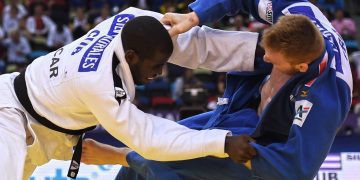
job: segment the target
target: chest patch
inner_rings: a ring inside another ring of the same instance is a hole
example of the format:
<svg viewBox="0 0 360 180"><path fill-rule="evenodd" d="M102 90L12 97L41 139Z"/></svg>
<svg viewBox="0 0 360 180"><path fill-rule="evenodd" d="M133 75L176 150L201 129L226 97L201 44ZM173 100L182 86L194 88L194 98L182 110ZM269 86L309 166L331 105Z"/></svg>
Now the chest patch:
<svg viewBox="0 0 360 180"><path fill-rule="evenodd" d="M293 123L294 124L299 125L297 126L302 127L311 109L313 104L310 102L306 100L295 101L295 106L296 114L294 118Z"/></svg>

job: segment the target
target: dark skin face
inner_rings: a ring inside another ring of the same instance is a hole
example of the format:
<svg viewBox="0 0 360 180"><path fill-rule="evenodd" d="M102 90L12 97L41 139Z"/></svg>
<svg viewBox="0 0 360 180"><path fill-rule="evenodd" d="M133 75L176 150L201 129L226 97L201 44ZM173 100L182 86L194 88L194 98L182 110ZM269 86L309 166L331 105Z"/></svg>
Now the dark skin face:
<svg viewBox="0 0 360 180"><path fill-rule="evenodd" d="M153 57L149 58L142 58L133 50L127 50L125 53L125 57L128 64L129 64L130 70L132 74L134 82L136 85L140 85L145 84L153 80L157 77L161 75L163 67L167 61L170 56L170 54L166 54L159 51L157 51Z"/></svg>

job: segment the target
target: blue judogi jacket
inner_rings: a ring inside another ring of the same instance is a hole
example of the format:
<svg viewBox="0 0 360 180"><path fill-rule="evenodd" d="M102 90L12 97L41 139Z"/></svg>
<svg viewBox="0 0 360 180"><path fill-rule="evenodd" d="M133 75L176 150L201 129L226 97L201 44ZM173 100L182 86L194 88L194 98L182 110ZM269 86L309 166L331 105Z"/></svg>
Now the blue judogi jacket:
<svg viewBox="0 0 360 180"><path fill-rule="evenodd" d="M275 23L280 16L294 14L302 14L310 18L319 29L325 40L326 48L322 56L312 63L308 72L296 74L283 86L264 110L254 131L250 132L257 142L252 144L259 154L252 161L252 176L268 179L313 179L330 149L337 131L343 122L350 108L352 87L352 79L345 44L340 36L322 14L319 9L307 1L301 0L214 0L210 1L198 0L189 6L199 17L202 23L216 20L227 14L233 14L239 11L248 12L258 20L270 24ZM267 68L261 68L261 71L237 73L229 73L227 80L227 87L223 98L229 98L229 103L218 107L211 119L203 128L214 128L227 118L228 114L248 107L250 102L255 102L261 83Z"/></svg>
<svg viewBox="0 0 360 180"><path fill-rule="evenodd" d="M327 63L326 58L319 58L311 64L308 72L295 75L289 80L267 106L260 118L257 113L257 109L260 99L260 89L271 69L270 65L260 61L256 62L258 67L254 72L232 72L227 74L227 86L223 98L228 98L228 103L218 106L216 110L188 118L179 122L181 124L193 129L223 129L230 130L234 135L251 134L257 141L252 144L257 150L259 155L252 160L252 168L251 172L240 164L234 164L232 160L207 157L185 161L169 162L157 162L144 159L135 152L130 153L126 159L133 170L124 167L116 179L237 179L251 179L255 177L262 179L312 179L315 175L326 155L334 138L337 129L340 125L349 107L341 106L350 102L345 95L349 95L348 88L342 89L344 84L336 84L337 78ZM327 43L327 51L331 52L331 45ZM329 91L327 87L332 87L335 91ZM323 57L328 57L325 51ZM328 97L337 97L335 100ZM325 101L322 99L330 99Z"/></svg>

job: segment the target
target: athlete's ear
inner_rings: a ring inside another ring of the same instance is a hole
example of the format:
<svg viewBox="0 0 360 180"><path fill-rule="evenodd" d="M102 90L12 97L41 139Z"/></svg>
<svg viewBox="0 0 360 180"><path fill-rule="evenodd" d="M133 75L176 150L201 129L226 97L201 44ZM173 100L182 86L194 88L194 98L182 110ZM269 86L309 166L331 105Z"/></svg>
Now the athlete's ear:
<svg viewBox="0 0 360 180"><path fill-rule="evenodd" d="M125 53L125 58L128 64L131 65L137 64L140 60L139 56L138 55L134 50L130 49L131 50L126 50Z"/></svg>
<svg viewBox="0 0 360 180"><path fill-rule="evenodd" d="M309 68L307 63L301 63L296 65L296 69L300 72L307 72L308 68Z"/></svg>

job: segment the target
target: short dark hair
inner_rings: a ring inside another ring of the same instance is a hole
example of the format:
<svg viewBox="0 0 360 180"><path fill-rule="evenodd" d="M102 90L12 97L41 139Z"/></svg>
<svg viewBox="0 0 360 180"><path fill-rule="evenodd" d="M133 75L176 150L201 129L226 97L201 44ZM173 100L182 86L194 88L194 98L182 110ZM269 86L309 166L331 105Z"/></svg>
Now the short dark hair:
<svg viewBox="0 0 360 180"><path fill-rule="evenodd" d="M130 50L134 50L140 57L145 58L152 58L155 54L156 51L160 51L162 53L166 54L171 55L173 51L173 44L170 36L168 32L162 24L158 20L153 17L147 16L140 16L133 19L126 23L122 31L121 35L124 51Z"/></svg>

